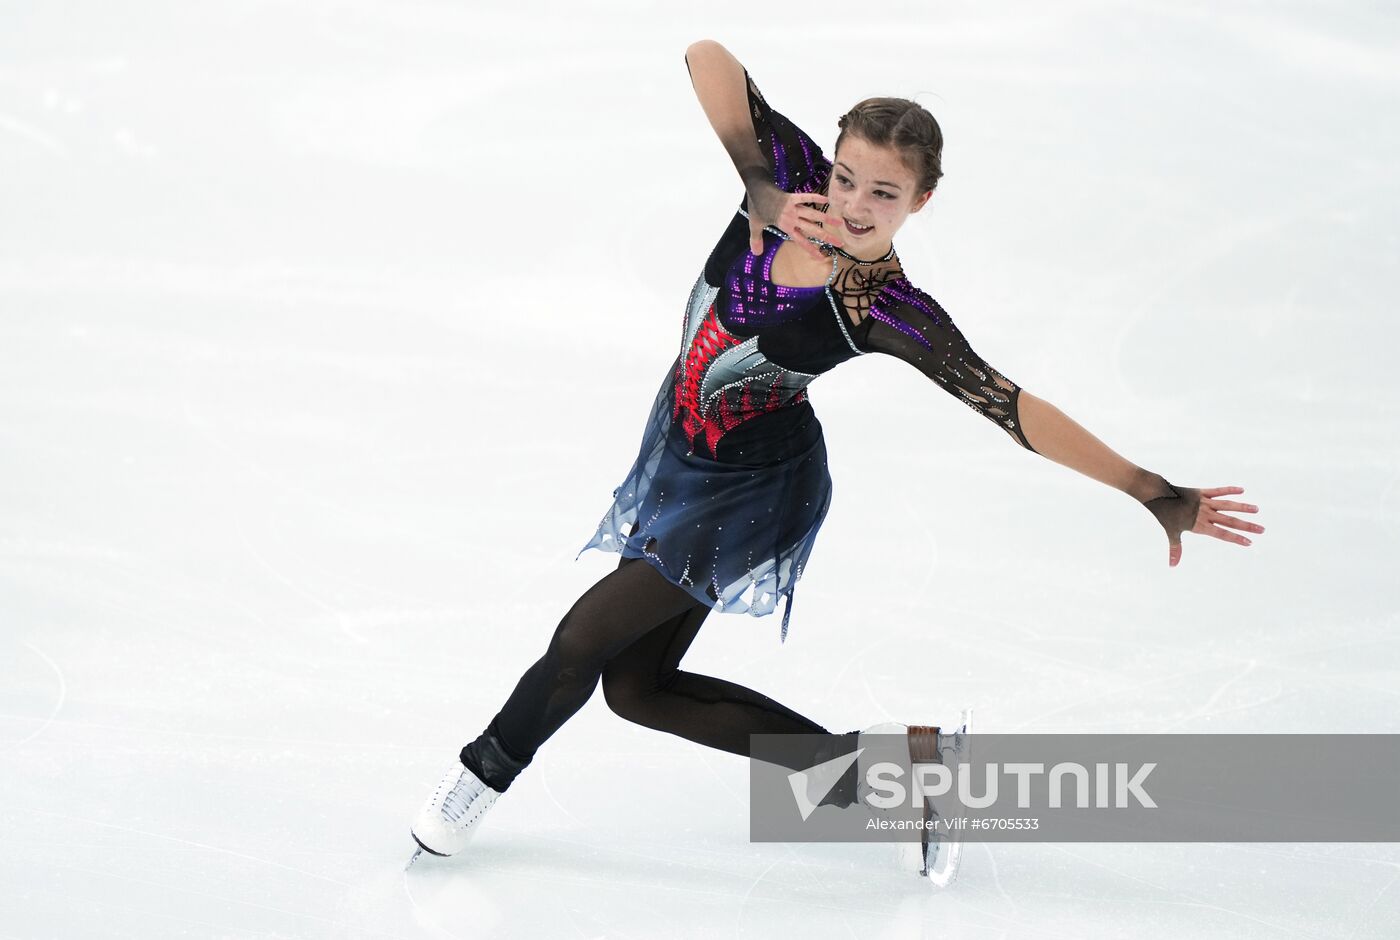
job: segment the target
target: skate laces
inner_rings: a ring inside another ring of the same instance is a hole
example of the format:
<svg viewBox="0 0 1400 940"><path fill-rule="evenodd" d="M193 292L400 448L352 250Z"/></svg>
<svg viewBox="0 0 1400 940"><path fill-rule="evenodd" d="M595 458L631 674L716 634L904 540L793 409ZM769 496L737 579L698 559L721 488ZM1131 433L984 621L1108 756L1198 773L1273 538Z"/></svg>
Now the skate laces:
<svg viewBox="0 0 1400 940"><path fill-rule="evenodd" d="M483 792L484 786L468 769L464 767L457 780L442 801L442 814L455 824L459 823L477 797Z"/></svg>

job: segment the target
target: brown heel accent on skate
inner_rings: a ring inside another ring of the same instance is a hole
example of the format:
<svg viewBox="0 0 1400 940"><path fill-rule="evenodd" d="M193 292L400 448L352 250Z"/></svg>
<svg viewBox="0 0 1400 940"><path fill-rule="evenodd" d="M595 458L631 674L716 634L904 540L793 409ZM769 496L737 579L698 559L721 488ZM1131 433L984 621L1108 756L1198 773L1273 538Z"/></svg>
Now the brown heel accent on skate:
<svg viewBox="0 0 1400 940"><path fill-rule="evenodd" d="M938 763L940 759L938 749L939 726L909 725L908 730L908 741L911 763ZM929 872L930 842L933 832L932 828L933 810L927 801L923 801L923 814L924 826L920 833L921 876L927 876Z"/></svg>
<svg viewBox="0 0 1400 940"><path fill-rule="evenodd" d="M937 743L940 730L939 726L908 725L908 742L911 761L916 763L931 762L939 762Z"/></svg>

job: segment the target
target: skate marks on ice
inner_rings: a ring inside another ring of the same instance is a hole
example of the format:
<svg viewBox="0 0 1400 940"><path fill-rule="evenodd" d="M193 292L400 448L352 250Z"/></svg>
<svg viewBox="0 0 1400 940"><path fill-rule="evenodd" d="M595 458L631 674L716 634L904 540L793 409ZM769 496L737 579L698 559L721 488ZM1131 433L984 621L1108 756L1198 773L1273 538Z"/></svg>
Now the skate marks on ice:
<svg viewBox="0 0 1400 940"><path fill-rule="evenodd" d="M30 643L24 641L23 645L44 662L52 671L57 681L57 689L56 700L49 713L34 730L24 737L16 740L0 742L0 749L11 749L28 743L34 740L48 728L62 709L67 696L67 683L62 669L42 650ZM10 661L12 666L20 661L21 657L16 657ZM16 719L20 716L5 715L0 717L8 719ZM18 683L10 683L10 688L15 688Z"/></svg>

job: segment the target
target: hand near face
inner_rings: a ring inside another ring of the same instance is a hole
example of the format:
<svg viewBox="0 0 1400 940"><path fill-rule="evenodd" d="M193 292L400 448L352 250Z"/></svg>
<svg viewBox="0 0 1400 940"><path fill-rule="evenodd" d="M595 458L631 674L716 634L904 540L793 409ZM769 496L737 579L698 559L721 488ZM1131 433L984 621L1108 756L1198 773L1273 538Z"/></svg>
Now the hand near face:
<svg viewBox="0 0 1400 940"><path fill-rule="evenodd" d="M762 181L748 187L750 242L750 252L756 256L763 252L762 232L766 225L772 225L792 236L794 241L817 261L825 258L818 246L809 241L807 237L816 237L830 244L842 247L843 241L836 233L842 224L841 219L824 211L828 204L827 197L819 193L787 193L770 182Z"/></svg>

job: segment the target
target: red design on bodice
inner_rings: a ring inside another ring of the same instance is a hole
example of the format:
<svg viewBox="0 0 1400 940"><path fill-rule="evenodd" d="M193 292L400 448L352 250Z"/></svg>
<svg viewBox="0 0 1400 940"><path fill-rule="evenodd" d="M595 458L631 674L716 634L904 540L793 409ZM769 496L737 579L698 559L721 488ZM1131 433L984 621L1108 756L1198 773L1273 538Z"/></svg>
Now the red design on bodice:
<svg viewBox="0 0 1400 940"><path fill-rule="evenodd" d="M727 350L746 341L729 333L719 322L715 306L712 302L679 368L675 378L675 391L672 419L680 422L693 454L698 442L703 442L707 457L714 458L719 440L728 431L747 420L805 400L808 395L804 387L785 402L782 397L781 368L774 365L762 375L732 381L724 388L708 414L702 414L701 384L719 356Z"/></svg>

